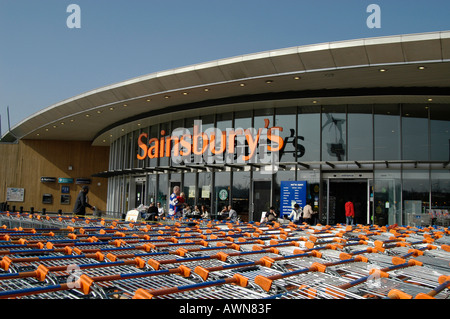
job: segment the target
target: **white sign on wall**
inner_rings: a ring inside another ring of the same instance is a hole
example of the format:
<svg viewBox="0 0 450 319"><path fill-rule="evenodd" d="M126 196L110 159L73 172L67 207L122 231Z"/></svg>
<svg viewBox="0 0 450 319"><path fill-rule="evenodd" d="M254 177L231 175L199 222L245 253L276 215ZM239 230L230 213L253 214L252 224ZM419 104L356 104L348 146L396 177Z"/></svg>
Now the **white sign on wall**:
<svg viewBox="0 0 450 319"><path fill-rule="evenodd" d="M24 188L7 188L7 194L6 198L7 202L23 202L24 200Z"/></svg>

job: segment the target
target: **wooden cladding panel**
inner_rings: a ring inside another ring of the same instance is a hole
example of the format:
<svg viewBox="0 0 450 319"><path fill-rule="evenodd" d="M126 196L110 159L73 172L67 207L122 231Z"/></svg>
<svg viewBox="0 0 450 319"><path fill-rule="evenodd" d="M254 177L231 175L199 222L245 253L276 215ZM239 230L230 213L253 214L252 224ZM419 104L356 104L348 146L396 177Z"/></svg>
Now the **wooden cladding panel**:
<svg viewBox="0 0 450 319"><path fill-rule="evenodd" d="M77 178L87 178L91 179L89 198L89 202L102 210L106 210L107 184L107 179L90 177L94 174L108 169L109 153L109 147L92 147L90 142L67 141L57 141L23 140L16 144L0 144L0 202L6 202L7 187L25 188L24 202L8 202L11 208L15 205L17 211L21 205L26 212L33 206L36 211L40 211L44 208L49 212L56 212L60 209L64 212L72 212L75 199L82 186L74 183ZM41 183L41 177L73 178L74 182L70 184L48 183ZM60 204L61 186L70 186L70 205ZM51 194L53 198L53 204L42 204L42 198L43 194ZM68 170L71 165L73 170Z"/></svg>

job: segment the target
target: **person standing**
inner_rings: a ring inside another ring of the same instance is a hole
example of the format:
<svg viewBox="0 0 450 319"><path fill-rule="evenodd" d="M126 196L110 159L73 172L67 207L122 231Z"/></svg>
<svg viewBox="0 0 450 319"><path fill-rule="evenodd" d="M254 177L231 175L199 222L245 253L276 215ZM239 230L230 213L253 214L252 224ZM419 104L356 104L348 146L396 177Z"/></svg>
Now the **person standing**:
<svg viewBox="0 0 450 319"><path fill-rule="evenodd" d="M311 206L309 202L307 202L303 209L303 219L307 224L311 225L313 215L313 211Z"/></svg>
<svg viewBox="0 0 450 319"><path fill-rule="evenodd" d="M175 215L176 217L180 217L184 216L185 209L186 207L186 202L185 195L182 191L179 196L177 196L178 205L177 206Z"/></svg>
<svg viewBox="0 0 450 319"><path fill-rule="evenodd" d="M89 191L89 187L85 185L86 186L83 186L76 199L74 207L73 212L76 215L82 216L84 217L86 213L86 207L91 208L89 209L96 210L95 206L91 206L88 202L87 199L87 195Z"/></svg>
<svg viewBox="0 0 450 319"><path fill-rule="evenodd" d="M355 215L354 207L353 202L349 200L345 204L345 205L346 225L353 225L353 222Z"/></svg>
<svg viewBox="0 0 450 319"><path fill-rule="evenodd" d="M173 188L173 192L170 196L169 201L169 217L174 217L177 212L178 212L179 206L178 199L177 199L180 194L180 187L178 186L176 186Z"/></svg>
<svg viewBox="0 0 450 319"><path fill-rule="evenodd" d="M302 223L302 210L298 204L294 204L294 207L288 217L293 223L298 225Z"/></svg>

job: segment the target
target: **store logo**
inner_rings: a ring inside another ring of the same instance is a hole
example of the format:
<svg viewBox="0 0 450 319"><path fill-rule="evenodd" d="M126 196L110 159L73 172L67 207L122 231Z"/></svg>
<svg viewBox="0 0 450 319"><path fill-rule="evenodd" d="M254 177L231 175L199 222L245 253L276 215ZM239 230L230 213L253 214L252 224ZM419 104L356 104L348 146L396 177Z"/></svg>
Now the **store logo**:
<svg viewBox="0 0 450 319"><path fill-rule="evenodd" d="M264 128L254 129L256 128L228 128L224 131L217 128L209 128L203 132L201 119L194 121L193 132L186 128L178 128L174 130L170 136L166 136L166 131L161 131L161 137L148 139L148 133L143 133L139 136L138 141L139 152L136 159L141 160L167 157L172 159L172 165L207 164L263 164L261 170L262 173L272 174L278 171L279 153L283 148L285 142L279 133L284 129L280 127L269 127L270 121L266 118Z"/></svg>

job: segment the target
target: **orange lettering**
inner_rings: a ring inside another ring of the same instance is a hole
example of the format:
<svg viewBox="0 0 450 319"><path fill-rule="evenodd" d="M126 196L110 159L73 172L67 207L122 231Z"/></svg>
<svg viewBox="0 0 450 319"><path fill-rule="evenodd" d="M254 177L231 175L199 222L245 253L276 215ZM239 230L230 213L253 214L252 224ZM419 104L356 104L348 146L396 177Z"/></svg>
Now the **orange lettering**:
<svg viewBox="0 0 450 319"><path fill-rule="evenodd" d="M268 147L268 150L271 151L276 152L280 151L283 147L284 146L284 142L281 136L277 135L275 135L275 140L272 139L272 130L278 130L282 132L284 128L280 127L273 127L269 129L268 136L269 140L270 140L273 142L277 143L278 147L274 148L272 148L270 144Z"/></svg>
<svg viewBox="0 0 450 319"><path fill-rule="evenodd" d="M142 151L143 155L137 154L137 159L140 160L144 160L147 156L147 154L148 148L146 144L142 142L142 139L143 137L148 138L148 135L145 133L143 133L139 136L138 141L138 145L141 150L142 148Z"/></svg>
<svg viewBox="0 0 450 319"><path fill-rule="evenodd" d="M174 141L174 155L177 156L179 155L179 138L174 136L175 137L169 136L166 141L166 157L171 157L171 153L172 141Z"/></svg>
<svg viewBox="0 0 450 319"><path fill-rule="evenodd" d="M262 130L263 129L259 129L256 137L254 141L250 130L246 128L245 132L245 136L248 143L250 152L249 156L244 156L242 160L247 161L252 158L256 150L256 148L258 144Z"/></svg>
<svg viewBox="0 0 450 319"><path fill-rule="evenodd" d="M226 146L226 132L222 132L221 141L221 146L219 150L216 149L215 140L215 134L213 134L211 135L210 148L211 152L216 155L216 154L220 154L224 153Z"/></svg>
<svg viewBox="0 0 450 319"><path fill-rule="evenodd" d="M153 138L149 140L148 144L150 145L153 143L155 144L148 149L148 154L149 158L154 159L154 158L158 158L159 148L159 141L157 138Z"/></svg>

